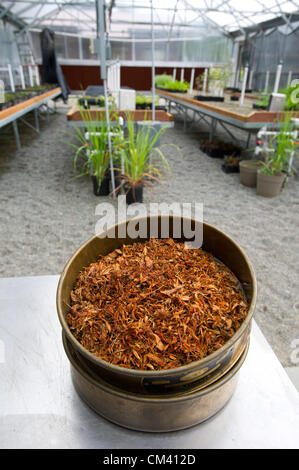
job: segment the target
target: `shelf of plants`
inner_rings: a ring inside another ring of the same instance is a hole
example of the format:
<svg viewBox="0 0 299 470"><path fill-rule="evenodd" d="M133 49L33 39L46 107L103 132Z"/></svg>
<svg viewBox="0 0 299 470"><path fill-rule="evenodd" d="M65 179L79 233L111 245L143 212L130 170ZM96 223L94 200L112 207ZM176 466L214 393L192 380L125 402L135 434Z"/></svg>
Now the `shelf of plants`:
<svg viewBox="0 0 299 470"><path fill-rule="evenodd" d="M53 88L51 85L45 89L40 87L27 89L13 93L6 93L6 98L5 103L2 103L0 114L0 127L2 127L24 115L36 108L40 106L49 99L53 99L57 97L61 94L61 89L55 85Z"/></svg>

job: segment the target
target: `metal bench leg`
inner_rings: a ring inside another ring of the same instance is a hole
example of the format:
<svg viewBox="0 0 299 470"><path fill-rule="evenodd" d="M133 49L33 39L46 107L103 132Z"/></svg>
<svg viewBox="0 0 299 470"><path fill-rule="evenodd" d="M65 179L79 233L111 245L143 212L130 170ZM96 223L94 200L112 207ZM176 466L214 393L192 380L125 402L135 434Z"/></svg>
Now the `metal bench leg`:
<svg viewBox="0 0 299 470"><path fill-rule="evenodd" d="M35 125L36 131L39 132L39 124L38 113L38 109L34 109L34 113Z"/></svg>
<svg viewBox="0 0 299 470"><path fill-rule="evenodd" d="M249 131L248 135L246 147L248 149L250 145L251 139L251 134Z"/></svg>
<svg viewBox="0 0 299 470"><path fill-rule="evenodd" d="M209 139L210 143L211 142L213 141L215 132L216 131L217 123L217 119L213 118L211 120L210 132Z"/></svg>
<svg viewBox="0 0 299 470"><path fill-rule="evenodd" d="M17 122L15 119L12 123L15 137L17 148L19 150L21 150L21 144L19 134L17 123Z"/></svg>
<svg viewBox="0 0 299 470"><path fill-rule="evenodd" d="M188 131L187 130L187 109L185 109L184 112L184 132Z"/></svg>

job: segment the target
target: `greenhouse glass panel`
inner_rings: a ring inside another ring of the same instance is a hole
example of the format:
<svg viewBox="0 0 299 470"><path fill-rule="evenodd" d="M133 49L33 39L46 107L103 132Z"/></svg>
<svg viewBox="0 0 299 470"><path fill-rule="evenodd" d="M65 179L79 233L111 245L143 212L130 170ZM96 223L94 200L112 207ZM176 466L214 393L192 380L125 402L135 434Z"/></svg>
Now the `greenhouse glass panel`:
<svg viewBox="0 0 299 470"><path fill-rule="evenodd" d="M97 55L94 52L92 43L90 39L88 38L82 38L82 45L83 59L86 60L95 60L97 59Z"/></svg>
<svg viewBox="0 0 299 470"><path fill-rule="evenodd" d="M67 58L72 59L78 59L80 58L79 45L79 41L78 37L70 36L65 36L66 40L66 52Z"/></svg>

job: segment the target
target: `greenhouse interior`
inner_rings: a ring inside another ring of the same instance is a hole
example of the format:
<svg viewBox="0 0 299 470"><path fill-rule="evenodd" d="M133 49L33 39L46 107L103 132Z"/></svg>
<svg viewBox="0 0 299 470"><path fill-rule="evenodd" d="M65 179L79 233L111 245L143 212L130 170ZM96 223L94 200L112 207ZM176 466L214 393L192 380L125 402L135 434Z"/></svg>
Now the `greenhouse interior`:
<svg viewBox="0 0 299 470"><path fill-rule="evenodd" d="M77 0L0 0L0 237L1 253L0 280L0 448L31 448L114 449L127 449L298 448L299 436L299 174L299 0Z"/></svg>

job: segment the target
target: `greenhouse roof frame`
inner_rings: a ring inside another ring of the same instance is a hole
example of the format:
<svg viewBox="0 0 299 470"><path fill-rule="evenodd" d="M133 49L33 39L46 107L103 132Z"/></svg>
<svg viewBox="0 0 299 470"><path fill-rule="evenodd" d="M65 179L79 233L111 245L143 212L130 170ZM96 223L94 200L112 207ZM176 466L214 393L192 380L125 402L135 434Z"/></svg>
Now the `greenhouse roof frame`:
<svg viewBox="0 0 299 470"><path fill-rule="evenodd" d="M192 40L206 25L221 34L233 38L261 28L261 25L273 22L277 24L290 24L299 19L299 0L247 0L246 5L238 0L153 0L155 34L160 40L171 41L173 36L180 39L185 36ZM2 0L0 4L0 17L6 18L24 31L47 27L51 27L54 31L73 26L77 21L78 35L83 26L93 35L96 29L95 2L90 0ZM138 41L138 37L146 27L150 30L150 2L145 0L106 0L106 6L111 12L110 35L111 39L127 41L132 40Z"/></svg>

